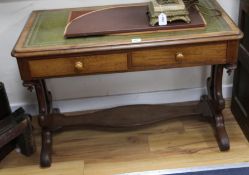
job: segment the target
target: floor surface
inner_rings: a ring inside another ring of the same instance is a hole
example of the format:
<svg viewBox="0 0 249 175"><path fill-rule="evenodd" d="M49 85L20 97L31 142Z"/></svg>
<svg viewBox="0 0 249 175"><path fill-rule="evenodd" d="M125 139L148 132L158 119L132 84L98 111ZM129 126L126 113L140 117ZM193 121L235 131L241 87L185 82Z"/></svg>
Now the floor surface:
<svg viewBox="0 0 249 175"><path fill-rule="evenodd" d="M220 152L217 145L211 125L204 119L198 116L193 116L172 120L157 124L128 131L93 130L84 128L75 130L69 130L62 132L58 132L54 134L53 159L54 166L60 166L64 163L69 166L76 166L71 162L81 163L82 167L78 167L80 172L84 168L84 175L109 175L132 172L154 170L204 166L229 164L234 163L249 162L249 145L240 128L234 118L229 108L225 108L224 112L226 127L231 143L231 149L227 152ZM4 160L0 163L0 175L7 169L19 172L18 168L32 167L38 170L40 144L39 129L35 129L37 148L37 152L29 158L27 158L14 151ZM56 175L56 170L51 169L54 173Z"/></svg>

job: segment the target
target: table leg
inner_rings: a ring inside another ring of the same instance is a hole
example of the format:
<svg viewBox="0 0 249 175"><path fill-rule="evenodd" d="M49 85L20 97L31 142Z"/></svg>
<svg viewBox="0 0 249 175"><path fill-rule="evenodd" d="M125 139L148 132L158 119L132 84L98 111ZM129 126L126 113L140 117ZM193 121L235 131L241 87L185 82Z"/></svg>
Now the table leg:
<svg viewBox="0 0 249 175"><path fill-rule="evenodd" d="M53 116L52 113L52 96L50 92L47 89L46 85L45 80L35 80L28 82L24 82L25 87L27 85L30 91L34 87L36 91L39 108L39 123L42 128L42 134L41 132L42 140L42 144L40 158L40 165L43 167L49 167L51 164L52 144L52 134L51 121Z"/></svg>
<svg viewBox="0 0 249 175"><path fill-rule="evenodd" d="M224 119L222 112L225 107L225 101L222 95L222 83L223 71L224 65L213 65L212 68L211 72L211 76L207 80L207 84L208 96L203 96L202 99L206 104L206 105L209 109L210 115L211 116L213 120L212 119L213 126L215 130L216 137L219 147L221 151L225 151L229 150L230 146L229 139L225 128Z"/></svg>

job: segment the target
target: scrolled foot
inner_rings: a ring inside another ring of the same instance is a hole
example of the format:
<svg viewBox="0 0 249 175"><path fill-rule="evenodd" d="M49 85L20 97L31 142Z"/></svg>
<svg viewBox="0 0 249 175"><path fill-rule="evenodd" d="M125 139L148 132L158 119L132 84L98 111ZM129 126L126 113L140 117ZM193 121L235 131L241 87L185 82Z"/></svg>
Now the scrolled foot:
<svg viewBox="0 0 249 175"><path fill-rule="evenodd" d="M50 156L47 154L41 154L40 161L40 166L44 168L52 166L51 165L51 156Z"/></svg>
<svg viewBox="0 0 249 175"><path fill-rule="evenodd" d="M216 136L220 151L228 151L230 149L230 145L228 136L224 127L218 127L220 128L216 128Z"/></svg>
<svg viewBox="0 0 249 175"><path fill-rule="evenodd" d="M213 101L212 101L207 97L209 96L202 96L200 106L202 111L202 115L211 119L210 121L214 129L215 134L216 138L220 151L227 151L230 149L230 145L229 140L225 127L224 118L221 111L217 111L217 108L215 108Z"/></svg>
<svg viewBox="0 0 249 175"><path fill-rule="evenodd" d="M52 133L49 131L42 131L42 145L40 159L40 166L43 167L49 167L51 166L52 158L51 160L52 148Z"/></svg>
<svg viewBox="0 0 249 175"><path fill-rule="evenodd" d="M222 151L228 151L230 148L230 144L229 140L225 127L223 116L220 112L219 115L218 113L216 117L215 115L215 125L216 135L217 141L221 152Z"/></svg>

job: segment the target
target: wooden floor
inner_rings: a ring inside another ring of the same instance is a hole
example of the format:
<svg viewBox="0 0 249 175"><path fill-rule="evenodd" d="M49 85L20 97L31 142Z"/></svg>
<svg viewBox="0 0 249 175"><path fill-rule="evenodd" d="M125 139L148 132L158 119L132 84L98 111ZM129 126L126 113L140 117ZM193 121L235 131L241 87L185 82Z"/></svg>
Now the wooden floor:
<svg viewBox="0 0 249 175"><path fill-rule="evenodd" d="M55 164L76 161L84 161L84 175L110 175L128 172L165 169L214 165L245 162L249 162L249 145L232 115L228 107L224 112L226 126L231 143L231 148L229 152L220 152L217 145L211 126L205 120L200 117L189 117L165 122L131 131L117 131L119 132L83 129L57 133L54 136L54 144L53 161ZM36 154L29 158L24 157L13 151L5 160L0 163L0 173L12 167L20 167L34 165L38 168L39 155L39 151ZM38 130L36 130L36 136L38 150L40 149L40 140Z"/></svg>

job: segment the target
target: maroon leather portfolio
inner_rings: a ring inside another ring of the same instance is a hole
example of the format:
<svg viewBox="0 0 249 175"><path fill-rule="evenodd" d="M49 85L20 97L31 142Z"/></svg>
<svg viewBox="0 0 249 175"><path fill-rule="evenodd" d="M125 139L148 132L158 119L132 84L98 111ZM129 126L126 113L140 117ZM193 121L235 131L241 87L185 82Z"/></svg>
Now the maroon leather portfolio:
<svg viewBox="0 0 249 175"><path fill-rule="evenodd" d="M195 7L189 8L191 23L187 23L183 21L176 21L169 24L165 26L150 26L149 22L149 18L147 13L148 11L148 7L144 5L142 6L126 6L109 8L92 11L72 11L69 16L68 25L66 26L64 36L68 38L73 37L100 35L115 34L122 33L139 32L143 32L159 30L187 29L205 27L205 23L204 19L199 12Z"/></svg>

